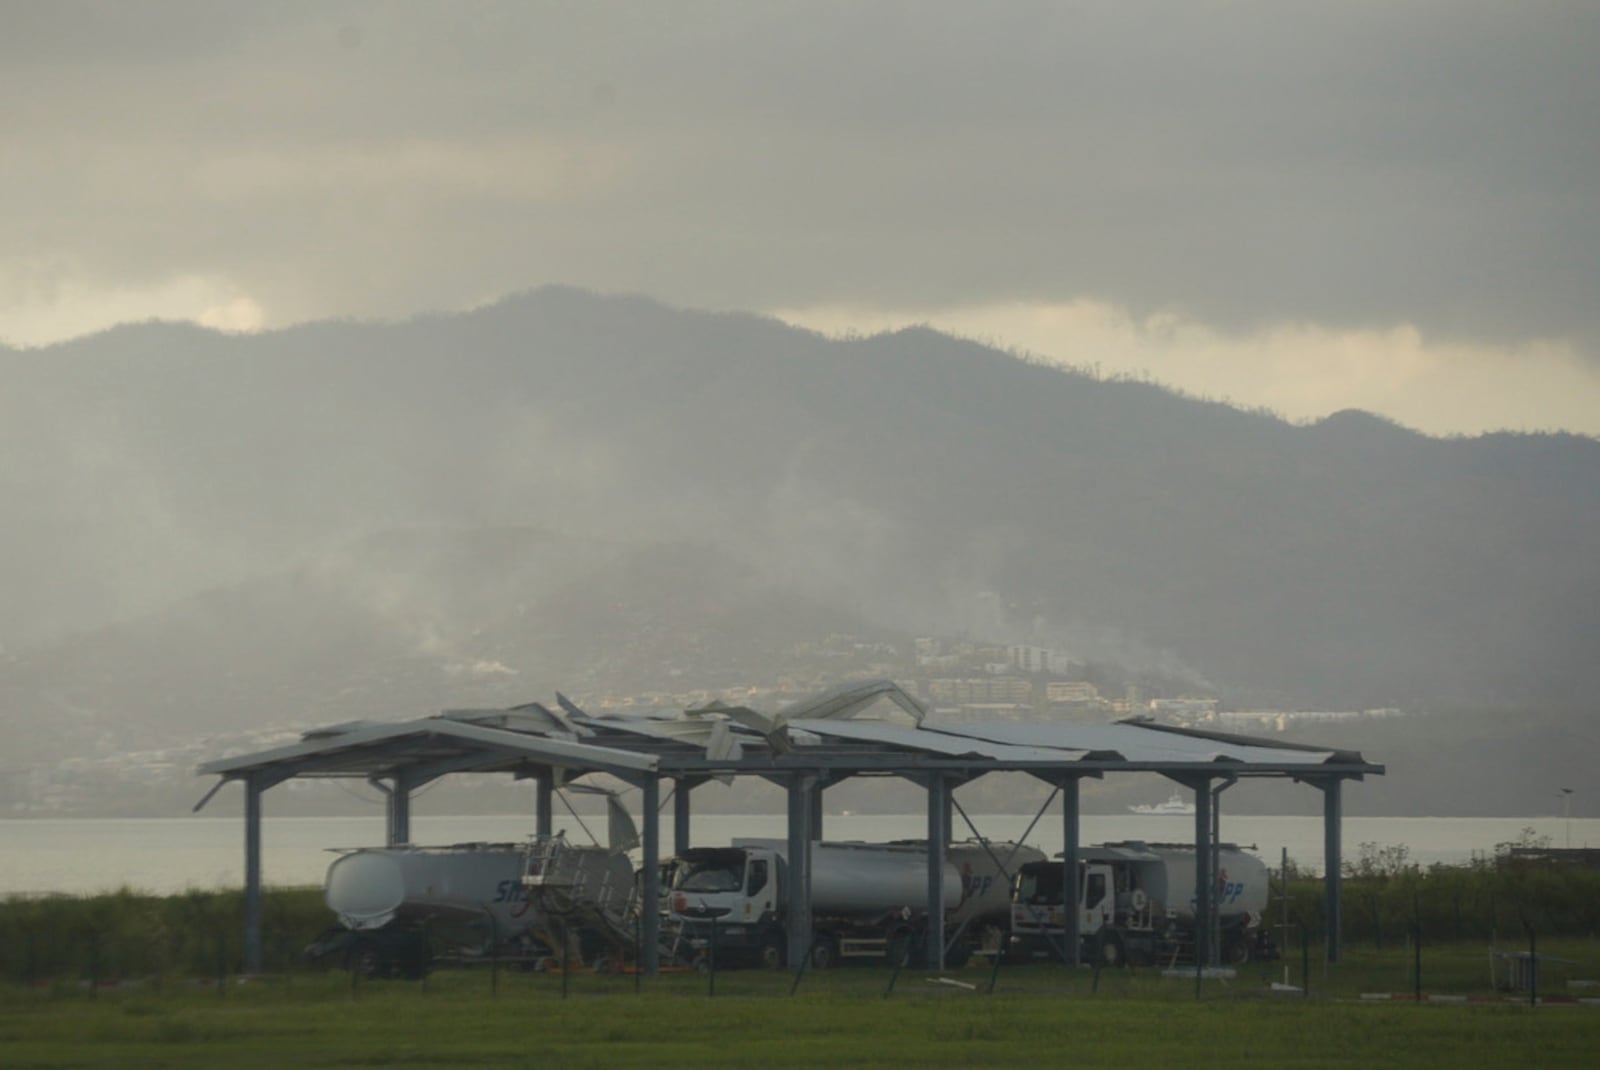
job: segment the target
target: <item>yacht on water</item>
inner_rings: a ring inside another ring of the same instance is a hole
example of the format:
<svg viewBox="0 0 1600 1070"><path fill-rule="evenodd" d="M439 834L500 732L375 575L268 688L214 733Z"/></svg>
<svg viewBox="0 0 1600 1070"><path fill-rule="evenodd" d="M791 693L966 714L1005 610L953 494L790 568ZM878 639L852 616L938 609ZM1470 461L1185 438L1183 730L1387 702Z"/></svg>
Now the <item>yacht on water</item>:
<svg viewBox="0 0 1600 1070"><path fill-rule="evenodd" d="M1138 804L1127 807L1132 813L1144 815L1169 815L1174 816L1191 815L1195 814L1195 806L1192 802L1185 800L1179 793L1174 793L1164 802L1157 804Z"/></svg>

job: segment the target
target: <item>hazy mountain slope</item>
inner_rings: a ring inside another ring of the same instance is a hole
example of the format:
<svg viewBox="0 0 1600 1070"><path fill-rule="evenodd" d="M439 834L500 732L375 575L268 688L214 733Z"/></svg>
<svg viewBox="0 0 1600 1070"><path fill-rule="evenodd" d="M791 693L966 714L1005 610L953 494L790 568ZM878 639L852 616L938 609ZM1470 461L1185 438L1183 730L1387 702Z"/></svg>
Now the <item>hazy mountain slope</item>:
<svg viewBox="0 0 1600 1070"><path fill-rule="evenodd" d="M0 635L11 646L156 608L188 593L285 569L373 531L419 526L544 526L570 536L721 546L756 579L910 632L965 630L1068 649L1081 656L1175 665L1242 702L1511 705L1573 700L1590 687L1585 645L1600 629L1600 558L1591 551L1600 515L1600 442L1573 436L1500 435L1444 442L1348 412L1307 428L1136 383L1095 381L923 330L839 343L756 318L675 311L646 301L547 289L464 315L385 325L330 323L244 338L164 325L128 328L46 350L0 353L5 379L0 488L12 508L0 568L11 602Z"/></svg>
<svg viewBox="0 0 1600 1070"><path fill-rule="evenodd" d="M100 738L123 751L262 726L425 716L449 707L500 706L551 698L555 692L625 696L661 687L733 689L776 680L799 664L795 651L832 632L870 632L857 618L768 586L739 561L707 547L663 544L632 546L510 528L390 533L355 543L290 572L182 600L161 613L71 637L0 661L0 741L17 764L62 759Z"/></svg>

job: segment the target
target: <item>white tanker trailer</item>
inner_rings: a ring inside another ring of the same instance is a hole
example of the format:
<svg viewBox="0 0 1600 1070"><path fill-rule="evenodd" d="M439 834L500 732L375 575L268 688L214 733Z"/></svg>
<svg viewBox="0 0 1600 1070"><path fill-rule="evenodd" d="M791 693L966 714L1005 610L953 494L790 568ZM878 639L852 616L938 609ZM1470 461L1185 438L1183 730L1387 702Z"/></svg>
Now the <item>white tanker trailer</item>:
<svg viewBox="0 0 1600 1070"><path fill-rule="evenodd" d="M567 946L585 959L600 946L591 932L570 924L553 925L548 912L540 909L524 880L530 856L558 837L536 838L529 843L474 843L440 847L408 846L346 850L328 867L324 899L341 924L324 932L306 951L314 959L340 958L345 966L370 976L421 976L434 958L433 947L441 947L449 958L472 960L500 959L529 965L560 954L557 948ZM625 855L595 846L564 851L571 870L601 872L631 887L633 874Z"/></svg>
<svg viewBox="0 0 1600 1070"><path fill-rule="evenodd" d="M885 844L819 842L811 845L812 966L824 968L846 958L896 962L917 950L926 921L928 890L928 856L925 844L911 841ZM671 921L678 931L680 954L693 959L708 953L714 924L718 963L756 962L773 968L784 964L787 950L786 840L736 839L730 847L689 849L675 858L675 878L669 898ZM954 942L945 959L956 966L977 950L1003 951L1010 904L1010 877L1023 863L1045 858L1039 850L1010 843L963 843L947 845L943 885L945 938Z"/></svg>
<svg viewBox="0 0 1600 1070"><path fill-rule="evenodd" d="M1165 961L1192 954L1196 927L1196 855L1194 846L1127 841L1081 848L1076 902L1083 959L1114 967L1128 961ZM1218 846L1214 891L1223 960L1233 964L1274 956L1276 950L1260 925L1268 902L1268 870L1264 863L1230 843ZM1022 866L1013 883L1011 913L1012 952L1022 958L1056 958L1064 955L1063 866L1062 861L1033 861Z"/></svg>

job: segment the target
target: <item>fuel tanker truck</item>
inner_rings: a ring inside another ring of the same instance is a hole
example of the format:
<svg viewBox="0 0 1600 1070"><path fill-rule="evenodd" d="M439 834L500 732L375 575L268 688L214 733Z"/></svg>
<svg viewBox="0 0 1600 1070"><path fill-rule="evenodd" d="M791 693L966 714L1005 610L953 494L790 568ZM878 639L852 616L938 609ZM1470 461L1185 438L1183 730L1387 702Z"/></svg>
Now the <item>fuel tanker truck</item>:
<svg viewBox="0 0 1600 1070"><path fill-rule="evenodd" d="M1196 854L1194 846L1127 841L1080 848L1076 903L1082 947L1080 960L1110 966L1137 963L1192 961L1196 930ZM1272 942L1260 925L1268 900L1268 870L1260 860L1229 843L1218 847L1214 898L1218 917L1223 961L1235 965L1276 955ZM1011 953L1018 958L1064 958L1063 862L1038 860L1022 865L1013 882L1010 925Z"/></svg>
<svg viewBox="0 0 1600 1070"><path fill-rule="evenodd" d="M535 837L531 843L471 843L439 847L405 846L342 850L326 872L325 900L340 924L323 932L305 951L312 960L335 961L368 977L421 976L438 956L458 961L498 960L532 966L568 953L569 946L584 957L600 947L598 934L577 931L538 906L538 894L523 881L530 857L559 837ZM568 871L583 871L595 887L633 888L632 869L625 854L598 846L567 849L562 856Z"/></svg>
<svg viewBox="0 0 1600 1070"><path fill-rule="evenodd" d="M927 925L928 857L926 844L917 840L890 843L820 842L811 844L812 968L825 968L849 960L897 963L918 957ZM675 931L679 959L704 962L714 937L718 965L759 965L775 968L786 965L788 909L786 882L788 844L782 839L734 839L731 846L684 850L674 861L674 881L668 898L671 926ZM946 846L943 887L946 963L958 967L976 952L1004 953L1010 909L1010 877L1022 864L1045 859L1041 850L1012 843L967 841Z"/></svg>

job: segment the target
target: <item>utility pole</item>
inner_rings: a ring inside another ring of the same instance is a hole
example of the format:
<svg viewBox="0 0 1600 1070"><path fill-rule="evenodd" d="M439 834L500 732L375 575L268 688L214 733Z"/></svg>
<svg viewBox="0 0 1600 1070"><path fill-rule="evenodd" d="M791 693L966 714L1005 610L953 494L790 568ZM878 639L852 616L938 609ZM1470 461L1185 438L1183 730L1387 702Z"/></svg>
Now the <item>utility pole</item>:
<svg viewBox="0 0 1600 1070"><path fill-rule="evenodd" d="M1563 813L1565 829L1565 847L1570 850L1572 846L1570 820L1570 801L1574 789L1564 787L1558 792L1563 804Z"/></svg>

